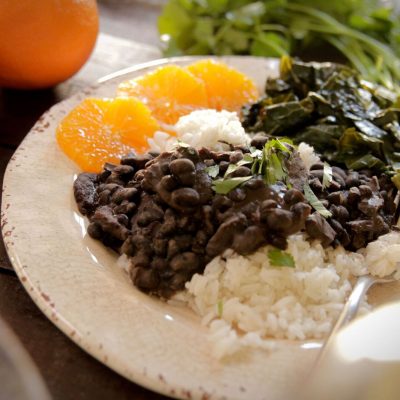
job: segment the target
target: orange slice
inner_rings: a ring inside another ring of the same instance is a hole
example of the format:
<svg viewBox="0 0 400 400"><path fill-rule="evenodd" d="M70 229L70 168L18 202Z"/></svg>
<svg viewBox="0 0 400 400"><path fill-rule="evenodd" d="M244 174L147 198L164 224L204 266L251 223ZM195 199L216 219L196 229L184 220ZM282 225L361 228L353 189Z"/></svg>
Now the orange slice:
<svg viewBox="0 0 400 400"><path fill-rule="evenodd" d="M171 125L175 124L181 116L188 114L194 110L202 108L207 108L208 102L204 83L185 69L175 65L170 65L157 68L159 69L129 81L124 82L120 84L117 92L119 96L133 96L143 101L151 110L154 117L159 121L166 124Z"/></svg>
<svg viewBox="0 0 400 400"><path fill-rule="evenodd" d="M244 74L222 63L208 59L196 62L187 67L188 71L203 81L205 85L208 99L209 108L213 108L218 110L239 111L244 104L257 100L259 96L257 88L254 82Z"/></svg>
<svg viewBox="0 0 400 400"><path fill-rule="evenodd" d="M89 172L100 172L105 162L118 163L123 155L127 154L133 148L137 151L143 151L148 147L147 138L152 137L154 133L159 127L157 121L152 117L149 109L139 100L132 98L123 98L107 99L89 98L84 100L63 119L57 128L56 137L61 148L67 156L77 163L82 170Z"/></svg>

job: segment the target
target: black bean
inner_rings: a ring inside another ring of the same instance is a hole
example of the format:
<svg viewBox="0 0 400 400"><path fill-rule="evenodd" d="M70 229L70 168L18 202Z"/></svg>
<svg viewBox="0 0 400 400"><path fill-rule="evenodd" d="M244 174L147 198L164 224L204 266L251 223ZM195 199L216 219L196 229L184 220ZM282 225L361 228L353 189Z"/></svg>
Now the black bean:
<svg viewBox="0 0 400 400"><path fill-rule="evenodd" d="M232 201L239 202L244 201L246 198L246 191L240 188L236 188L229 192L228 196Z"/></svg>
<svg viewBox="0 0 400 400"><path fill-rule="evenodd" d="M253 146L259 149L261 149L269 139L270 137L265 134L261 133L256 133L258 134L254 135L251 141L251 146Z"/></svg>
<svg viewBox="0 0 400 400"><path fill-rule="evenodd" d="M167 260L163 258L159 257L154 257L151 262L151 268L153 268L157 270L164 270L169 267L167 266L169 265Z"/></svg>
<svg viewBox="0 0 400 400"><path fill-rule="evenodd" d="M106 183L113 183L122 186L126 183L124 181L120 176L120 175L114 173L114 172L106 179Z"/></svg>
<svg viewBox="0 0 400 400"><path fill-rule="evenodd" d="M216 152L212 151L211 153L212 159L218 163L223 162L228 162L229 164L230 153L228 152Z"/></svg>
<svg viewBox="0 0 400 400"><path fill-rule="evenodd" d="M221 161L219 164L219 175L224 175L228 168L230 164L228 161Z"/></svg>
<svg viewBox="0 0 400 400"><path fill-rule="evenodd" d="M200 157L204 162L204 160L208 160L212 159L212 153L210 149L203 147L198 150L198 152Z"/></svg>
<svg viewBox="0 0 400 400"><path fill-rule="evenodd" d="M129 165L133 167L137 170L143 169L147 162L148 162L153 159L153 156L147 153L146 154L140 155L134 154L130 154L126 156L121 159L121 164L124 165Z"/></svg>
<svg viewBox="0 0 400 400"><path fill-rule="evenodd" d="M213 257L219 254L224 250L230 247L234 238L235 234L244 230L246 226L247 222L245 215L240 212L238 212L220 225L214 235L210 239L207 244L206 250L207 256Z"/></svg>
<svg viewBox="0 0 400 400"><path fill-rule="evenodd" d="M251 169L245 166L239 166L237 169L230 174L233 177L243 177L250 176L251 174Z"/></svg>
<svg viewBox="0 0 400 400"><path fill-rule="evenodd" d="M227 196L223 195L216 195L213 200L212 207L214 210L218 210L222 212L225 211L233 205L232 200L230 200Z"/></svg>
<svg viewBox="0 0 400 400"><path fill-rule="evenodd" d="M74 183L74 195L80 212L85 215L90 215L94 210L96 206L97 199L96 186L95 188L96 175L94 174L82 173L84 174L79 174Z"/></svg>
<svg viewBox="0 0 400 400"><path fill-rule="evenodd" d="M266 211L267 210L272 208L276 208L277 207L277 203L276 201L271 199L268 199L263 201L260 208L260 212L262 216L265 215Z"/></svg>
<svg viewBox="0 0 400 400"><path fill-rule="evenodd" d="M257 178L255 177L250 179L246 182L245 182L243 186L247 189L253 190L257 190L262 188L266 186L265 185L264 182L262 178Z"/></svg>
<svg viewBox="0 0 400 400"><path fill-rule="evenodd" d="M286 237L276 236L272 236L272 238L270 238L271 242L272 245L278 248L283 250L286 249L287 245L287 241Z"/></svg>
<svg viewBox="0 0 400 400"><path fill-rule="evenodd" d="M127 215L123 214L117 214L116 217L118 222L126 227L128 227L129 223L129 219Z"/></svg>
<svg viewBox="0 0 400 400"><path fill-rule="evenodd" d="M360 184L358 172L354 172L356 171L349 173L349 174L345 180L346 185L348 188L356 186L356 187Z"/></svg>
<svg viewBox="0 0 400 400"><path fill-rule="evenodd" d="M310 171L309 175L314 178L317 178L322 181L324 174L322 169L313 169L315 170L310 170Z"/></svg>
<svg viewBox="0 0 400 400"><path fill-rule="evenodd" d="M316 192L321 192L323 188L322 185L321 181L317 178L312 178L314 179L309 180L309 184L312 190Z"/></svg>
<svg viewBox="0 0 400 400"><path fill-rule="evenodd" d="M320 162L313 164L310 168L310 172L314 170L323 170L324 168L324 163Z"/></svg>
<svg viewBox="0 0 400 400"><path fill-rule="evenodd" d="M96 210L91 219L92 222L95 222L102 227L101 228L104 232L119 240L123 241L128 237L129 233L128 229L119 222L114 214L112 209L108 206L101 206Z"/></svg>
<svg viewBox="0 0 400 400"><path fill-rule="evenodd" d="M345 204L345 197L343 193L344 192L338 191L330 193L327 197L327 200L332 204L337 205L341 205Z"/></svg>
<svg viewBox="0 0 400 400"><path fill-rule="evenodd" d="M366 197L368 198L372 196L372 189L367 185L360 185L358 189L359 189L360 195L362 197Z"/></svg>
<svg viewBox="0 0 400 400"><path fill-rule="evenodd" d="M266 214L265 219L269 228L270 228L277 232L283 232L290 227L293 222L293 214L291 211L277 208L272 208L265 210Z"/></svg>
<svg viewBox="0 0 400 400"><path fill-rule="evenodd" d="M172 192L172 200L173 204L179 208L184 207L195 207L199 204L200 198L199 194L195 189L189 188L180 188Z"/></svg>
<svg viewBox="0 0 400 400"><path fill-rule="evenodd" d="M345 171L342 168L335 166L332 167L332 172L335 174L339 175L343 180L343 183L344 181L347 177L348 176Z"/></svg>
<svg viewBox="0 0 400 400"><path fill-rule="evenodd" d="M158 274L156 270L153 269L137 268L137 271L135 275L134 280L135 285L144 290L149 290L156 289L159 283L160 279Z"/></svg>
<svg viewBox="0 0 400 400"><path fill-rule="evenodd" d="M184 252L175 256L174 256L170 262L170 266L172 270L177 271L187 269L195 270L197 269L199 265L199 261L198 257L195 253L189 252Z"/></svg>
<svg viewBox="0 0 400 400"><path fill-rule="evenodd" d="M333 172L332 176L333 180L339 184L341 188L344 188L346 185L345 180L339 173L335 172ZM334 182L331 182L331 186L332 184ZM335 168L334 166L333 168Z"/></svg>
<svg viewBox="0 0 400 400"><path fill-rule="evenodd" d="M303 202L304 200L304 196L299 190L295 189L290 189L285 193L284 197L284 201L289 205L292 205L298 202Z"/></svg>
<svg viewBox="0 0 400 400"><path fill-rule="evenodd" d="M312 238L317 239L321 241L322 246L326 247L330 245L334 241L336 234L334 230L325 219L319 213L315 212L308 217L305 223L306 231L308 235Z"/></svg>
<svg viewBox="0 0 400 400"><path fill-rule="evenodd" d="M109 183L107 184L102 184L97 188L97 192L101 192L106 190L111 194L113 193L118 189L122 188L122 186L118 184L113 183Z"/></svg>
<svg viewBox="0 0 400 400"><path fill-rule="evenodd" d="M136 204L131 202L125 201L124 200L121 204L115 207L114 208L114 213L117 214L122 214L131 215L136 209Z"/></svg>
<svg viewBox="0 0 400 400"><path fill-rule="evenodd" d="M168 241L167 250L167 257L170 258L174 257L175 255L179 253L179 246L176 240L175 239L171 239Z"/></svg>
<svg viewBox="0 0 400 400"><path fill-rule="evenodd" d="M339 222L344 223L348 220L349 220L349 213L347 209L343 206L339 205L331 205L329 208L329 210L332 214L333 217L339 221Z"/></svg>
<svg viewBox="0 0 400 400"><path fill-rule="evenodd" d="M327 189L332 192L340 190L342 188L341 184L334 180L333 179L330 183L329 187Z"/></svg>
<svg viewBox="0 0 400 400"><path fill-rule="evenodd" d="M352 240L352 246L353 246L355 250L357 250L361 248L365 247L366 240L364 235L362 234L355 234Z"/></svg>
<svg viewBox="0 0 400 400"><path fill-rule="evenodd" d="M243 159L243 152L239 150L232 152L229 157L229 161L231 164L235 164L239 162L239 161Z"/></svg>
<svg viewBox="0 0 400 400"><path fill-rule="evenodd" d="M160 182L161 187L165 190L169 192L170 192L177 188L179 184L178 183L175 178L171 175L167 175L163 176Z"/></svg>
<svg viewBox="0 0 400 400"><path fill-rule="evenodd" d="M113 170L112 173L121 177L124 179L128 179L133 176L134 172L134 168L132 166L126 165L118 165L120 166L116 166Z"/></svg>
<svg viewBox="0 0 400 400"><path fill-rule="evenodd" d="M122 188L115 191L111 198L111 201L116 204L120 204L121 202L125 200L130 201L134 200L135 198L138 194L138 190L135 188Z"/></svg>
<svg viewBox="0 0 400 400"><path fill-rule="evenodd" d="M235 235L233 242L232 247L236 252L242 255L250 254L262 245L266 243L266 238L262 230L259 226L254 225L247 228L243 233L239 233Z"/></svg>
<svg viewBox="0 0 400 400"><path fill-rule="evenodd" d="M351 205L355 205L360 200L361 194L360 196L360 191L358 187L351 187L348 193L347 200L348 204Z"/></svg>
<svg viewBox="0 0 400 400"><path fill-rule="evenodd" d="M178 159L170 162L170 169L172 173L178 180L182 185L190 186L194 185L196 177L195 172L195 165L191 160L187 159Z"/></svg>
<svg viewBox="0 0 400 400"><path fill-rule="evenodd" d="M170 287L175 291L183 289L186 281L191 278L189 277L191 276L188 277L186 273L175 273L173 277L171 279L169 283Z"/></svg>
<svg viewBox="0 0 400 400"><path fill-rule="evenodd" d="M100 225L94 222L92 222L88 225L87 232L92 238L97 239L101 239L103 236L104 235L103 230L102 230Z"/></svg>
<svg viewBox="0 0 400 400"><path fill-rule="evenodd" d="M148 204L143 204L145 205L141 206L141 211L138 215L137 220L137 224L140 226L146 226L155 221L162 221L164 217L164 213L162 209L153 202L149 202Z"/></svg>

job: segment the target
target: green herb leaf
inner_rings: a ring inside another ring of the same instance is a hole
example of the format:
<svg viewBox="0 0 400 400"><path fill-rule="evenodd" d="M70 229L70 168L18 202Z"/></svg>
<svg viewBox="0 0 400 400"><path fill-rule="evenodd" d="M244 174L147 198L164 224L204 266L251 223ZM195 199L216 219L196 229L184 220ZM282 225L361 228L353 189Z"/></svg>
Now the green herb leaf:
<svg viewBox="0 0 400 400"><path fill-rule="evenodd" d="M400 189L400 173L398 172L397 171L396 175L394 175L391 179L394 184L397 188L399 191Z"/></svg>
<svg viewBox="0 0 400 400"><path fill-rule="evenodd" d="M235 171L239 168L239 165L235 164L229 164L227 169L224 175L224 179L225 178Z"/></svg>
<svg viewBox="0 0 400 400"><path fill-rule="evenodd" d="M324 217L327 218L331 217L332 215L330 211L326 209L322 203L317 197L312 190L308 183L307 182L304 186L304 193L305 197L312 207L320 214Z"/></svg>
<svg viewBox="0 0 400 400"><path fill-rule="evenodd" d="M219 172L219 165L211 165L213 166L206 167L205 170L208 175L212 178L216 178L218 176Z"/></svg>
<svg viewBox="0 0 400 400"><path fill-rule="evenodd" d="M332 167L326 162L324 162L323 174L323 178L322 185L323 189L324 189L330 186L332 182L333 179L332 174Z"/></svg>
<svg viewBox="0 0 400 400"><path fill-rule="evenodd" d="M251 179L252 177L253 176L249 176L245 177L237 177L225 179L219 179L214 181L212 187L214 191L218 194L226 194L228 193L243 183Z"/></svg>
<svg viewBox="0 0 400 400"><path fill-rule="evenodd" d="M269 261L272 266L281 267L286 267L295 268L295 262L293 256L289 253L276 248L275 248L268 251L268 257Z"/></svg>
<svg viewBox="0 0 400 400"><path fill-rule="evenodd" d="M218 299L217 306L217 314L219 318L222 318L223 312L223 301L221 298L219 301Z"/></svg>

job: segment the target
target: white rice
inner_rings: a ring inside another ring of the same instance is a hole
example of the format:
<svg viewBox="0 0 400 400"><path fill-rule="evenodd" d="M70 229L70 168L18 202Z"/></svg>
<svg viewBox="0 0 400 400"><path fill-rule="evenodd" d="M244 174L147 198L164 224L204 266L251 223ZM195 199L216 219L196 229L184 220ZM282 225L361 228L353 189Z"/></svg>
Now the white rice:
<svg viewBox="0 0 400 400"><path fill-rule="evenodd" d="M177 136L172 136L167 133L159 131L155 133L154 137L148 140L149 145L151 150L160 152L172 150L178 141L183 142L195 148L206 147L213 149L217 151L229 150L228 142L233 145L248 144L251 138L245 132L241 124L236 112L218 111L211 109L193 111L189 115L182 116L173 128Z"/></svg>
<svg viewBox="0 0 400 400"><path fill-rule="evenodd" d="M247 347L270 348L274 345L270 338L295 340L316 339L323 338L328 334L339 315L347 298L351 291L355 277L368 273L384 276L396 270L400 278L399 262L400 258L400 233L390 233L369 244L367 248L357 253L346 251L343 247L323 249L319 242L309 243L301 233L289 237L287 251L294 257L296 268L270 266L267 254L269 245L248 256L241 256L230 250L212 260L207 266L202 275L196 274L186 285L186 290L176 295L174 299L182 301L202 317L202 323L209 327L214 354L218 359L227 356ZM365 299L361 308L361 314L370 308Z"/></svg>

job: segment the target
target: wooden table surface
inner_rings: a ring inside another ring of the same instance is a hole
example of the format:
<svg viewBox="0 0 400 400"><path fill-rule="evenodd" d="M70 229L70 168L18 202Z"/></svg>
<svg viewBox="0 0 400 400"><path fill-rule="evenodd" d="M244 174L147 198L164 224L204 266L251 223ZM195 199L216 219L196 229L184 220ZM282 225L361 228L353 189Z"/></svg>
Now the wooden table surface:
<svg viewBox="0 0 400 400"><path fill-rule="evenodd" d="M2 181L7 163L20 142L43 112L56 103L85 85L93 82L101 76L126 66L159 57L161 52L155 47L158 43L156 20L162 1L99 0L101 34L96 49L88 63L78 75L55 88L46 90L20 91L0 88L0 181ZM35 305L27 294L13 271L2 241L0 239L0 317L5 320L20 340L36 364L43 377L53 399L59 400L143 399L158 400L167 398L143 388L123 378L87 354L71 341L48 320Z"/></svg>

